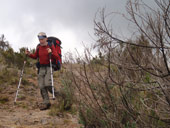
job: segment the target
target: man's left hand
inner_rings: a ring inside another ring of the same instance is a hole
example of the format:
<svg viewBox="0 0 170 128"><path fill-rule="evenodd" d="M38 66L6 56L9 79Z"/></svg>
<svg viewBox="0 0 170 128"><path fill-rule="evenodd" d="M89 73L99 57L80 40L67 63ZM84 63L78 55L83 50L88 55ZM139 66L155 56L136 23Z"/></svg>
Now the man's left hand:
<svg viewBox="0 0 170 128"><path fill-rule="evenodd" d="M49 48L47 48L48 53L52 53L52 50Z"/></svg>

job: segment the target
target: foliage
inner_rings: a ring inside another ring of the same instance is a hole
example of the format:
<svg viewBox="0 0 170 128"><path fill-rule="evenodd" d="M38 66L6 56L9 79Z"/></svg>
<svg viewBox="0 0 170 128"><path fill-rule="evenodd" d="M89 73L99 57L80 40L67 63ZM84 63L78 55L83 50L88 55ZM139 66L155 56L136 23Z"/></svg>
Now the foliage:
<svg viewBox="0 0 170 128"><path fill-rule="evenodd" d="M9 98L5 96L1 96L0 99L0 103L3 104L7 103L9 100Z"/></svg>
<svg viewBox="0 0 170 128"><path fill-rule="evenodd" d="M133 37L136 37L126 40L121 40L124 38L118 38L112 27L111 22L107 23L109 15L105 14L105 9L101 10L100 15L94 20L95 26L95 34L98 39L94 47L99 51L99 55L93 58L90 51L86 50L85 54L85 58L76 58L76 59L70 58L68 65L68 74L65 79L70 82L70 86L74 89L74 95L76 102L79 107L79 122L87 128L119 128L156 127L169 127L170 123L170 115L169 111L170 101L169 79L170 75L169 62L169 25L169 8L170 2L162 0L155 1L159 8L155 10L139 0L128 0L126 9L130 17L123 15L127 19L137 26L136 27ZM140 11L145 8L148 12ZM79 61L76 67L75 65L77 59ZM75 62L70 66L71 62ZM79 63L80 62L87 62L85 63ZM137 33L136 30L140 30Z"/></svg>

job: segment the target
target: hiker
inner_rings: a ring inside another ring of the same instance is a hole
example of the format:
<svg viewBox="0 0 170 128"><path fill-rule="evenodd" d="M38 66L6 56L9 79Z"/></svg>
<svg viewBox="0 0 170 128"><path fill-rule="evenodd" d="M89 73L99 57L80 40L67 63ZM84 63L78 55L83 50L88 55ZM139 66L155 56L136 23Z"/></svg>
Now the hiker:
<svg viewBox="0 0 170 128"><path fill-rule="evenodd" d="M39 59L38 70L38 83L40 90L41 95L43 100L43 102L40 107L40 110L45 110L50 108L51 104L49 99L48 90L51 94L52 92L52 85L51 76L50 63L50 59L49 54L51 54L51 56L52 62L56 60L58 60L59 57L53 43L51 47L49 46L47 41L47 37L46 33L42 32L41 31L38 35L38 38L40 43L37 47L35 53L32 53L32 54L27 50L26 49L25 54L29 56L30 58L37 59L37 58ZM54 95L57 96L57 93L55 87L54 90Z"/></svg>

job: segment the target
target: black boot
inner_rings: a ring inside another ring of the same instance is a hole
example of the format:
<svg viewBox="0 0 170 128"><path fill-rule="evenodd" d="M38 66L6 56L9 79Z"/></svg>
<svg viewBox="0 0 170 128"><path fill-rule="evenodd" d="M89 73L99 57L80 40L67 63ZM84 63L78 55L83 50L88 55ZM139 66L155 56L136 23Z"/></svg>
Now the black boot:
<svg viewBox="0 0 170 128"><path fill-rule="evenodd" d="M40 110L46 110L50 108L51 106L51 104L49 102L48 104L42 103L39 107Z"/></svg>

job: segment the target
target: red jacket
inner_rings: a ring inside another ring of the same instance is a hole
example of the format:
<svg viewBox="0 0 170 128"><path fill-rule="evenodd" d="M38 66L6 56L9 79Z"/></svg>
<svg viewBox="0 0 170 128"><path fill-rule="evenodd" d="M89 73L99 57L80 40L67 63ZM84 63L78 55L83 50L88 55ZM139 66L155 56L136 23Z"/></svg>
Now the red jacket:
<svg viewBox="0 0 170 128"><path fill-rule="evenodd" d="M52 51L52 63L54 60L58 60L59 57L56 50L55 51L55 46L53 45L50 47L49 45L45 46L43 46L39 45L39 47L38 45L34 54L31 54L28 56L34 59L37 59L39 56L39 60L40 64L49 64L50 63L49 58L50 60L49 56L49 52L48 54L47 48L50 48Z"/></svg>

